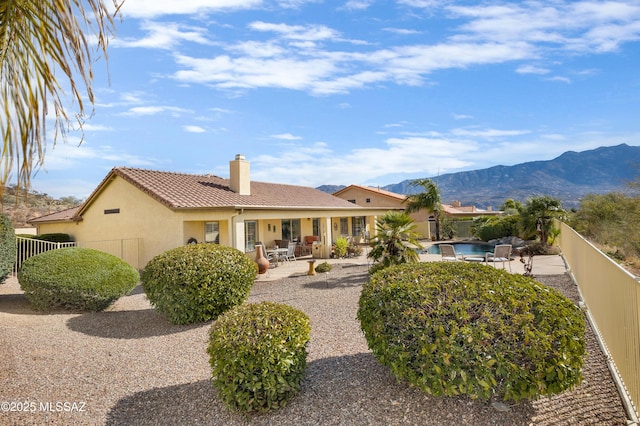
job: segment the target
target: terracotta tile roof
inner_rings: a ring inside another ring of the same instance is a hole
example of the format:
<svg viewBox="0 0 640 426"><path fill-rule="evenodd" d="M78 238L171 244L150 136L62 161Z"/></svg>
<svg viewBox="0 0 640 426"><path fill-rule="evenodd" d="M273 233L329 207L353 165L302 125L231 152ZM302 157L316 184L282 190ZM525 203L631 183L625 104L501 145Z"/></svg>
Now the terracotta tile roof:
<svg viewBox="0 0 640 426"><path fill-rule="evenodd" d="M229 180L213 175L198 175L121 167L113 169L88 200L92 199L114 175L122 178L168 207L175 209L230 207L259 208L287 208L291 209L310 208L354 209L358 207L347 201L313 188L300 186L251 181L251 195L240 195L232 191L229 186Z"/></svg>
<svg viewBox="0 0 640 426"><path fill-rule="evenodd" d="M373 187L353 184L333 193L333 196L352 188L361 189L373 193L381 194L387 196L403 201L407 197L404 195L385 190L378 187Z"/></svg>
<svg viewBox="0 0 640 426"><path fill-rule="evenodd" d="M28 223L32 224L37 223L55 221L71 221L79 210L80 206L74 207L35 218L28 221Z"/></svg>

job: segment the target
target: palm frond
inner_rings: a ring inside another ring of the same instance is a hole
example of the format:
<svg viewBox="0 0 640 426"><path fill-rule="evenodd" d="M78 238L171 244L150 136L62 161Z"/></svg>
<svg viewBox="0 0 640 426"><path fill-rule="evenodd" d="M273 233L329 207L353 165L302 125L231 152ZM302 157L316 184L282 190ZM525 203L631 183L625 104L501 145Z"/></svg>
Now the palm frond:
<svg viewBox="0 0 640 426"><path fill-rule="evenodd" d="M65 137L71 121L67 112L67 103L71 102L76 110L75 119L82 130L82 120L85 116L85 94L90 104L94 104L92 61L93 51L86 34L91 32L95 37L99 50L107 57L108 40L114 26L113 18L119 11L120 4L113 0L115 12L110 12L103 0L3 0L0 4L0 100L2 104L0 119L0 131L3 137L2 157L0 163L0 197L11 177L13 168L17 167L17 186L28 188L33 174L44 162L47 133L46 122L48 114L54 117L53 144L60 136ZM65 79L63 86L60 76Z"/></svg>

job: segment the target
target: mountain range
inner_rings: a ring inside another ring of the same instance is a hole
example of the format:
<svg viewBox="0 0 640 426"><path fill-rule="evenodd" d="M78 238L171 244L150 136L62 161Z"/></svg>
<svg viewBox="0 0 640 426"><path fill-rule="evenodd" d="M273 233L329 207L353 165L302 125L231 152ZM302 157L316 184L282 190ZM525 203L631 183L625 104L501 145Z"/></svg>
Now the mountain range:
<svg viewBox="0 0 640 426"><path fill-rule="evenodd" d="M459 201L464 205L474 205L480 208L498 207L510 198L524 203L531 196L547 195L560 199L566 209L578 207L581 198L590 193L605 193L615 191L625 191L629 182L637 179L640 174L640 146L621 145L605 147L580 152L568 151L551 160L527 162L511 166L500 165L484 169L445 174L429 178L436 181L441 191L442 203L449 204L453 201ZM388 185L380 188L395 193L407 195L422 191L420 187L412 185L410 179L398 183ZM344 185L324 185L316 188L331 193L344 188Z"/></svg>

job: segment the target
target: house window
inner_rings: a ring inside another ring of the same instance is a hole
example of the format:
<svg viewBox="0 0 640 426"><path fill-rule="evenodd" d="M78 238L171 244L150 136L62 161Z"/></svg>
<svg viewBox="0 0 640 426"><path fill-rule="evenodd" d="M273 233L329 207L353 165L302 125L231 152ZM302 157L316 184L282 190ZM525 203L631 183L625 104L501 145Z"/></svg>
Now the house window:
<svg viewBox="0 0 640 426"><path fill-rule="evenodd" d="M344 217L342 218L340 218L340 234L343 235L347 235L349 234L348 229L348 218Z"/></svg>
<svg viewBox="0 0 640 426"><path fill-rule="evenodd" d="M219 244L219 222L205 222L205 236L204 241L207 243L212 243Z"/></svg>
<svg viewBox="0 0 640 426"><path fill-rule="evenodd" d="M300 219L282 219L281 225L282 239L292 241L301 239L301 223Z"/></svg>
<svg viewBox="0 0 640 426"><path fill-rule="evenodd" d="M312 222L312 229L313 235L318 236L320 236L320 222L319 218L314 218Z"/></svg>
<svg viewBox="0 0 640 426"><path fill-rule="evenodd" d="M245 233L245 251L251 251L255 250L255 244L258 239L257 230L257 221L244 221Z"/></svg>
<svg viewBox="0 0 640 426"><path fill-rule="evenodd" d="M119 208L116 208L112 209L106 209L104 210L104 214L118 214L120 213L120 209Z"/></svg>
<svg viewBox="0 0 640 426"><path fill-rule="evenodd" d="M365 229L365 219L362 215L358 217L352 217L352 235L355 236L362 236Z"/></svg>
<svg viewBox="0 0 640 426"><path fill-rule="evenodd" d="M356 204L356 200L354 199L349 199L348 201L351 203Z"/></svg>
<svg viewBox="0 0 640 426"><path fill-rule="evenodd" d="M366 203L371 203L371 199L370 198L366 198Z"/></svg>

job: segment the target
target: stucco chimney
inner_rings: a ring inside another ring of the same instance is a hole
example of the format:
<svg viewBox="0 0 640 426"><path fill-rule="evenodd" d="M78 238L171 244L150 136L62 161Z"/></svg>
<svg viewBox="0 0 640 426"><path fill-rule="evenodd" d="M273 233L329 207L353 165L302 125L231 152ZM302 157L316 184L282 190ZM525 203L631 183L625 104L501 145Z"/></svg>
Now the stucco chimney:
<svg viewBox="0 0 640 426"><path fill-rule="evenodd" d="M251 195L250 186L250 163L246 161L244 155L240 154L237 154L234 161L230 161L230 189L241 195Z"/></svg>

